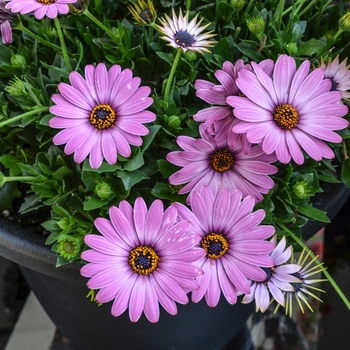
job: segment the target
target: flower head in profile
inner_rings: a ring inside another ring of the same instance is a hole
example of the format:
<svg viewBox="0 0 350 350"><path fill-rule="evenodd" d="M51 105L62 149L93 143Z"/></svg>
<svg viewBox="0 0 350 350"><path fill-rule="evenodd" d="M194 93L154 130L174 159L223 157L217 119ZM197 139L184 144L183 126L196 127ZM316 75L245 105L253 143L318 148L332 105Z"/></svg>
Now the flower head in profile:
<svg viewBox="0 0 350 350"><path fill-rule="evenodd" d="M90 64L85 67L85 80L77 71L69 74L70 84L62 83L58 85L59 94L52 95L52 99L55 105L50 108L50 112L55 115L48 124L53 128L62 129L52 140L57 145L66 144L64 150L67 155L74 153L75 162L80 163L89 155L90 166L95 169L100 167L104 158L110 164L116 164L118 153L124 157L130 157L131 153L130 145L141 146L143 142L141 136L147 135L150 131L142 124L153 121L157 118L153 112L143 110L152 104L153 99L149 97L151 90L148 86L140 87L141 78L133 77L130 69L121 70L120 65L113 65L108 72L105 64L99 63L96 68Z"/></svg>
<svg viewBox="0 0 350 350"><path fill-rule="evenodd" d="M330 79L332 83L331 91L337 91L341 92L343 98L350 98L350 93L347 91L350 90L350 65L347 65L347 57L339 64L339 55L333 61L329 60L327 65L322 58L320 67L324 70L325 78Z"/></svg>
<svg viewBox="0 0 350 350"><path fill-rule="evenodd" d="M152 0L142 0L138 0L137 3L133 4L133 6L128 6L128 8L134 19L141 25L145 25L145 26L149 25L156 20L156 13Z"/></svg>
<svg viewBox="0 0 350 350"><path fill-rule="evenodd" d="M289 246L286 250L286 239L284 235L270 255L274 262L273 267L262 268L266 274L266 280L259 282L253 282L251 286L251 292L243 297L242 303L249 303L255 299L256 311L261 310L261 312L265 312L270 304L270 298L269 291L273 297L280 305L285 306L285 298L282 291L294 291L294 286L290 283L300 283L301 281L292 274L299 272L302 266L295 264L285 264L290 259L292 252L292 246ZM270 240L276 245L276 235Z"/></svg>
<svg viewBox="0 0 350 350"><path fill-rule="evenodd" d="M306 305L309 310L313 312L313 310L308 300L308 295L315 299L321 302L323 301L312 291L314 291L317 293L321 292L325 292L321 289L311 285L313 284L328 281L327 279L322 279L318 278L314 279L309 277L316 275L314 274L320 275L325 269L322 264L315 264L315 259L316 261L318 256L311 258L310 257L311 250L306 254L304 249L295 263L302 266L300 270L292 274L301 281L297 283L291 283L295 291L284 292L286 301L285 306L285 314L292 317L293 296L294 296L302 312L304 313L304 308L303 304ZM294 257L292 255L291 259L292 263L294 261ZM276 310L278 309L279 305L277 305Z"/></svg>
<svg viewBox="0 0 350 350"><path fill-rule="evenodd" d="M204 275L197 278L196 280L200 286L198 290L192 292L192 302L199 302L204 296L209 307L215 307L220 299L221 291L230 304L235 304L237 300L237 295L250 293L250 285L248 279L262 281L266 279L266 275L262 267L267 268L273 266L273 259L267 254L274 249L274 244L264 240L274 234L274 226L260 225L266 214L262 209L252 212L255 202L253 197L249 196L242 200L242 192L236 191L231 193L227 190L222 190L215 195L208 187L204 186L199 193L194 191L191 203L191 210L179 203L172 204L178 209L180 219L191 221L190 232L201 236L200 246L205 250L206 255L193 264L204 271Z"/></svg>
<svg viewBox="0 0 350 350"><path fill-rule="evenodd" d="M283 54L277 59L271 79L256 63L252 62L254 73L245 69L240 71L236 84L246 97L230 96L225 101L234 108L234 115L242 121L233 127L233 131L239 133L245 133L249 142L261 144L263 151L268 154L276 153L278 160L286 165L292 159L298 164L304 164L304 155L302 149L314 160L320 161L323 157L329 159L334 157L334 152L324 141L338 143L342 141L341 136L332 130L342 130L348 126L348 121L342 118L348 111L348 107L340 103L341 99L341 93L337 91L330 91L332 83L329 79L324 79L324 70L320 68L315 69L309 75L310 62L306 59L297 70L294 58Z"/></svg>
<svg viewBox="0 0 350 350"><path fill-rule="evenodd" d="M237 138L241 139L243 149L245 154L251 145L246 139L244 134L239 134L232 132L232 128L238 121L233 114L233 109L226 101L227 96L240 96L242 93L236 84L236 80L241 69L253 70L249 64L244 64L243 60L239 58L234 65L228 61L223 62L222 70L217 70L214 74L220 84L215 84L211 82L199 79L195 81L196 95L201 99L214 106L203 109L196 113L192 118L198 122L204 122L209 126L211 125L214 130L215 136L215 142L221 142L227 139L230 144L234 144ZM258 64L268 75L272 74L274 64L271 59L266 59Z"/></svg>
<svg viewBox="0 0 350 350"><path fill-rule="evenodd" d="M201 33L211 24L209 23L203 26L200 26L202 19L197 23L198 13L189 23L188 19L189 13L186 13L184 18L180 8L179 17L176 16L174 9L172 11L172 19L165 14L165 18L160 19L162 26L157 25L158 30L165 36L160 37L169 43L168 45L176 48L180 48L184 51L190 50L195 51L200 53L205 52L211 52L206 48L213 47L216 42L214 41L206 40L216 35L211 32Z"/></svg>
<svg viewBox="0 0 350 350"><path fill-rule="evenodd" d="M26 14L30 13L34 11L34 16L35 14L36 19L41 19L46 16L52 19L56 18L60 14L68 14L69 10L68 3L74 3L78 0L11 0L7 3L6 8L11 10L14 13Z"/></svg>
<svg viewBox="0 0 350 350"><path fill-rule="evenodd" d="M205 251L197 246L201 236L187 233L190 226L189 221L181 221L176 224L177 212L176 207L170 207L164 213L162 201L158 200L154 201L148 210L144 200L140 197L135 200L134 208L126 201L121 202L119 208L111 207L109 211L110 220L98 217L95 221L95 225L102 235L90 234L85 236L85 242L91 249L83 252L81 257L89 263L81 268L81 275L90 278L87 284L89 288L99 290L96 296L96 302L105 303L114 299L111 311L113 316L120 316L129 306L129 317L132 322L136 322L143 312L149 321L157 322L159 318L159 302L168 313L175 315L177 311L176 302L183 304L188 302L187 292L199 288L194 279L203 273L201 269L191 263L205 255Z"/></svg>
<svg viewBox="0 0 350 350"><path fill-rule="evenodd" d="M9 10L4 6L6 6L6 2L2 0L0 0L0 26L2 42L5 44L8 44L12 43L12 30L11 25L14 19L14 14Z"/></svg>
<svg viewBox="0 0 350 350"><path fill-rule="evenodd" d="M213 136L208 133L208 127L201 123L200 128L201 139L196 139L186 136L178 136L177 143L185 151L178 151L170 152L166 157L168 161L183 168L169 176L169 182L173 185L180 185L188 183L184 187L180 189L179 194L190 193L187 198L187 204L191 202L192 192L200 190L202 186L207 185L215 195L218 192L223 189L227 189L231 192L236 190L240 190L244 196L251 195L257 203L263 199L262 193L266 194L274 185L274 181L268 176L277 172L277 168L269 163L276 161L275 155L266 155L258 145L252 146L248 153L243 152L239 138L234 145L229 145L227 140L220 143L214 143Z"/></svg>

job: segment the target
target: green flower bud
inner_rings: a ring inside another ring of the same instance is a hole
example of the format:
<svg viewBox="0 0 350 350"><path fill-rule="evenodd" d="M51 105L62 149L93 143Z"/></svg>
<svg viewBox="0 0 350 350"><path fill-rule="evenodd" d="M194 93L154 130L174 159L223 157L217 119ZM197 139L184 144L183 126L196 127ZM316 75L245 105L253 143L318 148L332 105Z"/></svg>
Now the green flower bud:
<svg viewBox="0 0 350 350"><path fill-rule="evenodd" d="M11 53L12 55L11 59L10 61L12 66L16 68L24 68L26 63L26 61L24 57L22 55L18 54Z"/></svg>
<svg viewBox="0 0 350 350"><path fill-rule="evenodd" d="M111 188L107 183L103 182L99 182L95 187L94 191L99 198L102 199L108 199L112 194L113 193Z"/></svg>
<svg viewBox="0 0 350 350"><path fill-rule="evenodd" d="M175 129L176 128L180 126L181 122L180 118L177 116L173 115L168 118L168 124L170 127Z"/></svg>
<svg viewBox="0 0 350 350"><path fill-rule="evenodd" d="M195 51L187 50L185 53L185 59L189 62L191 62L197 59L197 53Z"/></svg>
<svg viewBox="0 0 350 350"><path fill-rule="evenodd" d="M344 32L345 31L350 31L350 12L348 12L340 18L338 23L339 27L340 30Z"/></svg>
<svg viewBox="0 0 350 350"><path fill-rule="evenodd" d="M19 79L19 78L16 77L12 79L5 88L6 91L12 96L19 96L23 95L26 96L28 95L24 82Z"/></svg>
<svg viewBox="0 0 350 350"><path fill-rule="evenodd" d="M259 35L263 33L265 25L265 23L262 17L260 16L259 16L247 20L248 29L251 30L249 31L255 35Z"/></svg>
<svg viewBox="0 0 350 350"><path fill-rule="evenodd" d="M79 237L64 235L57 240L57 253L64 258L68 259L72 259L78 256L79 252L80 252L81 244L82 239Z"/></svg>
<svg viewBox="0 0 350 350"><path fill-rule="evenodd" d="M231 0L230 3L231 6L236 10L240 10L245 4L245 0Z"/></svg>
<svg viewBox="0 0 350 350"><path fill-rule="evenodd" d="M296 54L298 51L298 47L296 43L290 42L292 43L288 43L286 46L288 51L290 55Z"/></svg>
<svg viewBox="0 0 350 350"><path fill-rule="evenodd" d="M312 194L312 185L306 180L302 180L295 183L292 188L294 193L297 197L301 199L305 199L309 198Z"/></svg>

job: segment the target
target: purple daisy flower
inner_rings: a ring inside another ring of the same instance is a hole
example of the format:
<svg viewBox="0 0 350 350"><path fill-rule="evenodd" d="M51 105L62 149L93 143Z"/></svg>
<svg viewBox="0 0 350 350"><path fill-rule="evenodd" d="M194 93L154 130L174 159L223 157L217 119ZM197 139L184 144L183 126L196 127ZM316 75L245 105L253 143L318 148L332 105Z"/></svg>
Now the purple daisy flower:
<svg viewBox="0 0 350 350"><path fill-rule="evenodd" d="M58 14L68 14L69 10L67 3L75 3L77 0L11 0L6 6L7 9L11 9L12 12L15 13L27 14L33 11L36 18L40 20L46 15L48 17L52 19L56 18Z"/></svg>
<svg viewBox="0 0 350 350"><path fill-rule="evenodd" d="M339 55L333 61L329 60L327 66L322 58L320 67L324 70L325 77L331 80L332 84L331 91L338 91L342 94L342 98L350 98L350 93L347 91L350 90L350 65L347 65L347 57L339 64Z"/></svg>
<svg viewBox="0 0 350 350"><path fill-rule="evenodd" d="M290 259L292 252L292 246L289 246L286 250L286 239L284 235L283 237L270 254L270 255L274 262L273 266L268 268L262 268L266 274L266 279L261 282L253 282L251 286L251 292L243 297L242 303L249 303L254 300L256 305L256 313L260 308L261 312L265 312L270 303L270 298L269 291L278 303L283 306L285 305L285 299L282 291L294 291L294 286L290 283L297 283L302 282L297 278L291 274L296 273L301 269L301 265L291 264L284 264ZM270 240L276 245L276 235Z"/></svg>
<svg viewBox="0 0 350 350"><path fill-rule="evenodd" d="M330 79L324 79L324 70L320 68L315 69L309 75L310 62L306 59L297 70L294 58L283 54L277 59L271 79L258 65L252 62L254 73L244 69L240 71L236 84L246 97L232 96L227 97L226 101L234 108L234 115L243 121L233 127L233 131L239 133L245 133L249 142L261 144L263 151L268 154L276 153L277 157L281 162L286 164L290 162L291 158L298 164L302 164L304 160L302 149L312 158L319 161L323 158L334 158L333 150L323 141L338 143L342 141L342 137L332 130L342 130L348 126L348 121L342 118L348 111L348 107L340 103L341 99L341 93L337 91L330 91L332 85Z"/></svg>
<svg viewBox="0 0 350 350"><path fill-rule="evenodd" d="M53 128L63 129L52 140L57 145L66 144L64 150L67 155L74 153L75 162L80 163L89 155L90 166L95 169L99 168L104 158L110 164L116 164L118 153L125 157L130 157L131 153L130 145L142 146L142 136L148 135L149 131L142 123L153 122L157 118L153 112L143 110L153 104L153 98L147 97L152 90L147 86L139 87L141 80L138 76L133 78L131 69L121 70L120 65L113 65L108 72L105 64L99 63L96 68L90 64L85 67L85 79L77 72L70 73L69 77L71 85L64 83L57 85L60 93L52 96L52 100L56 105L50 107L50 112L55 115L48 124Z"/></svg>
<svg viewBox="0 0 350 350"><path fill-rule="evenodd" d="M274 248L274 244L264 240L273 234L275 230L273 226L265 225L259 225L266 215L263 209L252 212L255 202L254 197L248 196L242 200L242 194L239 190L231 193L227 190L222 190L215 195L205 185L200 192L194 192L191 203L191 210L179 203L172 204L178 209L179 218L183 220L189 220L191 224L190 232L201 236L200 246L206 251L206 255L194 263L198 267L204 271L204 275L197 278L196 280L200 286L198 290L192 292L192 302L200 302L204 295L207 303L210 307L215 307L219 301L221 292L230 304L235 304L237 300L237 295L241 293L250 293L250 286L248 279L262 281L267 278L262 266L267 268L273 266L273 259L267 254Z"/></svg>
<svg viewBox="0 0 350 350"><path fill-rule="evenodd" d="M221 142L228 138L229 144L234 144L238 138L241 138L242 146L246 153L249 149L250 145L246 140L245 135L234 133L231 131L237 120L233 114L233 108L227 104L226 99L229 96L238 96L242 93L236 84L236 80L241 69L253 70L249 64L244 64L243 60L239 59L234 66L230 61L225 61L222 67L222 70L217 70L214 74L221 84L222 85L216 85L208 81L202 80L196 80L195 87L197 89L196 96L197 96L208 103L215 105L211 107L201 110L192 117L198 122L205 122L208 126L212 125L215 135L215 142ZM268 59L258 64L268 75L272 74L274 64L272 60Z"/></svg>
<svg viewBox="0 0 350 350"><path fill-rule="evenodd" d="M2 42L5 44L8 44L12 43L12 31L11 24L13 21L14 17L13 13L9 10L6 9L6 2L1 0L0 1L0 26Z"/></svg>
<svg viewBox="0 0 350 350"><path fill-rule="evenodd" d="M200 128L201 139L196 139L185 136L178 136L177 143L185 151L178 151L170 152L166 157L168 161L183 168L169 176L169 182L173 185L180 185L189 183L179 190L179 194L189 193L187 200L188 205L191 201L191 197L193 192L201 189L203 185L208 185L215 195L220 189L227 189L231 192L239 189L243 194L243 196L251 195L257 203L263 199L262 193L266 194L274 185L274 181L268 176L277 172L277 168L269 163L276 161L275 155L266 155L258 145L252 146L247 154L243 152L239 138L234 145L229 145L227 140L220 143L215 143L211 134L210 136L206 125L201 123Z"/></svg>
<svg viewBox="0 0 350 350"><path fill-rule="evenodd" d="M90 289L99 289L95 299L100 303L105 303L114 299L111 311L113 316L120 316L129 306L129 317L132 322L136 322L143 312L149 321L157 322L159 318L159 302L166 311L173 315L177 313L176 302L183 304L188 302L187 292L199 288L194 279L204 272L191 263L205 255L203 248L195 247L202 237L187 233L191 224L187 221L175 222L177 218L177 211L175 207L170 207L164 213L162 201L155 200L148 210L143 198L137 198L133 209L127 201L121 201L119 208L111 207L109 211L110 220L98 217L95 221L95 225L102 235L90 234L85 236L85 243L93 249L82 252L81 257L89 263L81 268L81 275L90 278L87 285Z"/></svg>

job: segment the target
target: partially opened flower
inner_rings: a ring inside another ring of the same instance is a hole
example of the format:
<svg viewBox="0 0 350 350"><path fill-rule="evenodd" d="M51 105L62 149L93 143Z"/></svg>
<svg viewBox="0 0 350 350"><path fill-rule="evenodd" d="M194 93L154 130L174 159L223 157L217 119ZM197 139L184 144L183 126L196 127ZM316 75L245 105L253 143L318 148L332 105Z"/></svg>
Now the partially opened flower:
<svg viewBox="0 0 350 350"><path fill-rule="evenodd" d="M266 274L266 279L261 282L254 281L251 286L251 292L243 297L242 303L249 303L255 299L256 311L260 309L261 313L266 311L270 303L270 296L269 291L273 297L280 305L285 306L285 298L282 291L294 291L294 286L290 283L300 283L301 281L293 274L298 273L302 266L295 264L284 264L290 259L292 252L292 246L289 246L286 250L286 239L284 235L270 255L274 262L273 267L263 268ZM270 240L276 245L276 235Z"/></svg>
<svg viewBox="0 0 350 350"><path fill-rule="evenodd" d="M137 3L133 4L133 6L128 6L128 8L133 17L139 24L144 25L149 25L156 20L156 13L152 0L142 0L138 0Z"/></svg>
<svg viewBox="0 0 350 350"><path fill-rule="evenodd" d="M309 75L310 62L306 59L297 70L295 59L284 54L277 59L271 79L258 65L252 62L254 73L244 69L240 71L236 84L246 97L230 96L225 100L234 108L234 115L242 121L233 127L233 132L245 133L249 142L261 144L263 151L268 154L276 153L278 159L283 163L288 163L292 158L297 164L301 164L305 161L302 149L312 158L319 161L324 157L329 159L334 157L334 152L324 141L339 143L343 138L332 130L342 130L348 126L348 121L342 118L348 111L348 107L340 103L342 95L337 91L330 91L332 85L330 79L324 79L324 70L320 68L315 69Z"/></svg>
<svg viewBox="0 0 350 350"><path fill-rule="evenodd" d="M240 96L242 93L236 84L236 80L241 69L253 70L249 64L244 64L244 60L238 59L235 65L228 61L223 62L222 70L217 70L214 74L215 76L221 84L217 85L211 82L203 80L196 80L195 87L197 89L196 96L197 96L208 103L215 105L214 106L206 108L197 112L192 118L198 122L205 122L208 126L213 125L215 132L215 142L221 142L227 139L230 144L234 144L237 138L241 138L244 153L249 149L250 145L246 140L245 135L232 132L232 129L238 120L233 116L233 109L226 101L227 96ZM259 65L268 75L272 74L274 64L272 60L268 59L259 63Z"/></svg>
<svg viewBox="0 0 350 350"><path fill-rule="evenodd" d="M12 43L12 31L11 24L14 18L14 14L9 10L5 7L6 3L5 1L1 0L0 1L0 26L2 42L5 44L9 44Z"/></svg>
<svg viewBox="0 0 350 350"><path fill-rule="evenodd" d="M176 302L183 304L188 302L187 292L199 288L193 279L203 273L201 269L191 263L205 255L203 248L195 247L201 239L200 235L187 234L190 224L187 220L176 223L177 211L175 207L170 207L163 213L163 203L159 200L154 201L148 210L143 199L139 197L135 200L134 209L126 200L120 203L119 208L111 207L109 211L110 220L98 217L95 221L95 225L102 235L91 234L85 236L85 243L93 249L82 252L82 258L90 263L82 267L81 275L91 278L86 285L91 289L99 289L95 299L100 303L105 303L114 299L111 311L113 316L120 316L129 306L129 317L132 322L136 322L143 312L149 321L157 322L159 318L159 302L166 311L173 315L177 313Z"/></svg>
<svg viewBox="0 0 350 350"><path fill-rule="evenodd" d="M170 162L183 168L169 176L169 182L173 185L177 185L188 184L179 190L179 194L190 193L187 198L187 204L191 202L192 192L200 190L203 185L207 185L215 195L218 192L223 189L227 189L231 192L236 190L240 190L244 196L251 195L257 203L263 199L262 193L268 193L270 189L274 186L274 181L268 176L277 172L277 168L269 163L276 161L275 155L266 155L258 145L252 146L247 154L242 151L241 141L237 139L234 145L229 145L227 139L220 143L215 143L211 134L210 136L206 125L201 123L200 128L201 139L196 139L186 136L178 136L177 143L185 151L178 151L170 152L166 158Z"/></svg>
<svg viewBox="0 0 350 350"><path fill-rule="evenodd" d="M11 10L14 13L26 14L30 13L34 11L34 14L37 19L41 19L46 16L52 19L56 18L60 14L68 14L69 10L68 3L75 3L77 0L11 0L7 3L6 8Z"/></svg>
<svg viewBox="0 0 350 350"><path fill-rule="evenodd" d="M350 93L347 91L350 90L350 67L347 63L347 57L339 64L339 55L333 61L329 60L327 66L322 58L320 67L324 70L325 77L331 80L332 84L331 91L337 91L341 92L343 98L350 98Z"/></svg>
<svg viewBox="0 0 350 350"><path fill-rule="evenodd" d="M169 43L168 45L176 48L180 48L184 51L190 50L200 52L198 53L206 52L210 52L207 48L212 46L217 42L208 40L206 40L216 35L211 32L201 33L211 24L209 23L203 26L200 26L202 19L197 23L198 13L189 23L188 20L189 12L187 12L184 18L180 8L179 19L176 15L174 9L172 9L172 19L165 14L165 18L160 19L162 26L157 25L158 30L165 36L160 37Z"/></svg>
<svg viewBox="0 0 350 350"><path fill-rule="evenodd" d="M147 97L152 90L147 86L139 87L141 79L133 76L130 69L121 70L120 65L113 65L108 72L105 64L99 63L96 68L90 64L85 67L85 79L77 72L70 73L69 77L71 85L62 82L58 86L60 93L53 95L52 99L55 105L50 108L50 112L55 115L48 124L53 128L63 129L52 140L57 145L66 144L64 150L66 154L74 154L75 162L80 163L89 155L90 166L95 169L99 168L104 158L110 164L116 164L118 153L125 157L130 157L131 153L130 145L141 146L143 142L141 136L147 135L150 131L142 124L153 121L157 118L153 112L143 110L152 104L153 98Z"/></svg>
<svg viewBox="0 0 350 350"><path fill-rule="evenodd" d="M316 275L320 275L324 269L323 264L316 264L317 256L310 258L310 250L307 254L304 249L295 263L302 266L300 271L295 272L292 275L298 278L301 281L297 283L291 283L295 291L284 292L286 301L285 306L285 311L286 315L292 316L293 296L294 296L302 312L304 313L304 309L303 304L307 306L312 312L313 310L308 300L308 295L321 302L323 301L315 294L320 292L324 293L324 291L317 287L311 285L313 284L328 281L327 279L315 278L317 279L310 279L311 276ZM294 258L292 255L291 261L294 262ZM276 310L278 309L279 305L277 305Z"/></svg>
<svg viewBox="0 0 350 350"><path fill-rule="evenodd" d="M274 226L260 225L265 216L265 210L259 210L252 212L255 202L253 197L249 196L242 200L242 192L236 191L231 193L227 190L222 190L215 195L208 187L204 186L200 192L194 192L191 204L191 210L179 203L172 204L178 209L180 219L191 221L190 232L201 236L200 246L205 250L206 255L193 264L204 270L204 275L196 279L201 288L192 292L192 302L199 302L204 296L208 305L212 307L216 307L222 292L229 304L235 304L237 300L237 295L243 293L250 294L250 285L248 279L262 281L266 279L266 274L261 267L267 268L273 266L273 259L267 254L274 249L274 244L264 240L274 233Z"/></svg>

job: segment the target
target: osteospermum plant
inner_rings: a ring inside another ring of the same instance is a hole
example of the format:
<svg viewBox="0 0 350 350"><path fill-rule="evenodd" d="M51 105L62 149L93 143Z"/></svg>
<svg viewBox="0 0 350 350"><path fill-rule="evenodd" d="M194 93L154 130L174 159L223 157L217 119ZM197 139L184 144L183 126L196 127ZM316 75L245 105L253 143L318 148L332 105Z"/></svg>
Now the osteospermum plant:
<svg viewBox="0 0 350 350"><path fill-rule="evenodd" d="M172 9L167 2L80 0L0 0L0 182L0 209L27 215L41 223L49 245L57 254L57 267L74 262L82 263L81 274L87 278L87 286L98 303L110 303L113 317L127 312L134 323L144 316L151 322L159 321L162 308L172 315L177 314L177 305L205 300L209 307L215 307L221 295L229 304L254 302L257 310L265 311L272 302L291 311L291 300L295 295L302 309L308 308L307 296L318 298L312 271L323 272L350 308L349 303L330 276L301 240L302 228L309 219L329 223L328 214L313 206L313 199L327 183L342 182L350 187L349 101L350 73L347 58L350 54L348 45L349 15L339 3L322 3L312 6L300 0L290 7L281 2L278 8L272 0L246 2L179 1ZM291 258L292 245L295 251L306 250L298 261Z"/></svg>

